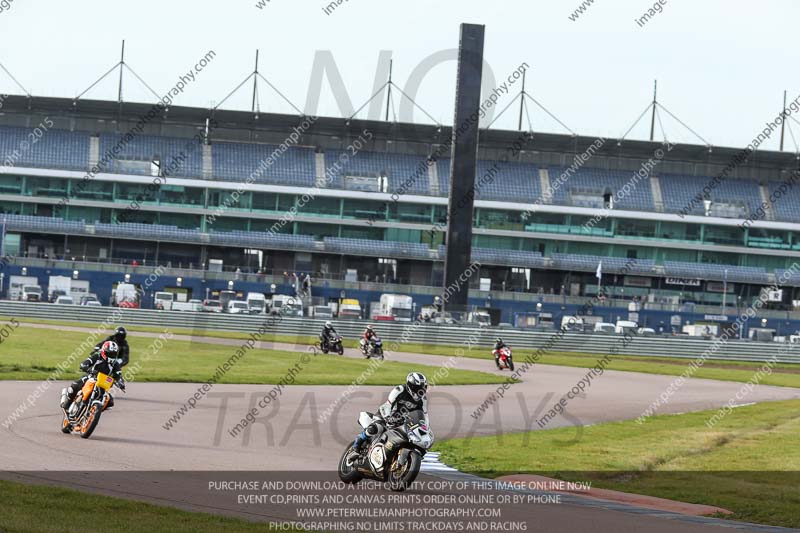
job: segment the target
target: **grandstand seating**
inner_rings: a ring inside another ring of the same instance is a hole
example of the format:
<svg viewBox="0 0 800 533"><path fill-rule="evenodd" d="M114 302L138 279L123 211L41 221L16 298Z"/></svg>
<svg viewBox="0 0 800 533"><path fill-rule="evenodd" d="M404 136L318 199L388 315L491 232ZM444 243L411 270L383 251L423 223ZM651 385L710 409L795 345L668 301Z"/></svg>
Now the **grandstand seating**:
<svg viewBox="0 0 800 533"><path fill-rule="evenodd" d="M187 177L197 177L202 176L202 149L194 139L149 136L145 135L135 135L131 140L125 140L125 133L118 134L101 134L99 138L100 160L116 147L118 152L110 165L106 165L102 168L106 171L122 173L135 173L149 175L151 171L148 164L155 159L159 160L163 171L167 171L171 162L175 157L180 162L175 165L176 169L169 170L171 175ZM130 163L140 163L137 167Z"/></svg>
<svg viewBox="0 0 800 533"><path fill-rule="evenodd" d="M326 152L326 163L329 170L337 160L342 167L339 176L358 176L371 177L386 176L388 180L387 192L393 192L401 190L406 194L415 194L424 195L429 194L429 176L425 156L361 151L354 155L337 152Z"/></svg>
<svg viewBox="0 0 800 533"><path fill-rule="evenodd" d="M800 272L795 271L791 271L783 269L779 269L774 272L777 281L782 285L800 287Z"/></svg>
<svg viewBox="0 0 800 533"><path fill-rule="evenodd" d="M752 283L770 283L770 278L768 273L764 268L758 267L748 267L728 265L701 263L678 262L666 261L664 265L666 276L673 277L695 279L726 280L731 282ZM725 273L727 269L727 277Z"/></svg>
<svg viewBox="0 0 800 533"><path fill-rule="evenodd" d="M81 132L71 132L64 130L51 129L47 130L34 142L32 135L34 128L0 127L0 153L3 158L0 163L8 167L27 167L60 168L72 170L86 170L89 165L89 134Z"/></svg>
<svg viewBox="0 0 800 533"><path fill-rule="evenodd" d="M713 203L718 203L742 207L737 210L733 210L726 216L735 217L742 217L754 212L761 203L761 199L758 184L754 181L738 179L726 179L710 191L710 198ZM692 199L702 192L703 187L713 178L709 177L666 174L660 176L660 180L665 210L671 212L680 212L684 209L690 207ZM703 216L705 212L703 202L696 202L687 214ZM725 213L715 213L725 217Z"/></svg>
<svg viewBox="0 0 800 533"><path fill-rule="evenodd" d="M514 201L534 202L541 196L541 190L537 167L532 165L513 162L498 162L487 160L478 160L476 176L476 199L481 200ZM444 158L437 161L440 195L447 196L450 186L450 168L451 162L449 158Z"/></svg>
<svg viewBox="0 0 800 533"><path fill-rule="evenodd" d="M246 181L279 146L264 144L250 144L226 142L217 142L212 145L213 163L213 177L220 180L242 182ZM314 151L308 148L300 147L293 147L276 156L263 172L258 173L253 182L306 187L313 187L315 180L315 164Z"/></svg>
<svg viewBox="0 0 800 533"><path fill-rule="evenodd" d="M631 274L653 274L655 270L655 261L648 259L633 259L617 257L604 257L592 255L553 253L553 266L558 269L588 272L595 272L602 260L602 271L606 273L614 273L625 272Z"/></svg>
<svg viewBox="0 0 800 533"><path fill-rule="evenodd" d="M329 177L328 188L343 188L349 185L341 178L348 175L369 177L388 176L388 193L401 189L410 194L447 196L449 189L450 160L446 157L435 162L439 181L431 187L425 158L418 155L362 151L355 155L332 151L324 154L326 168L331 169L337 160L343 162L343 169ZM90 165L91 132L48 129L35 144L30 144L30 128L3 126L0 130L0 154L5 154L5 167L32 167L86 170ZM159 157L163 169L168 168L172 158L184 156L179 168L171 172L176 176L200 178L204 177L203 150L190 138L137 135L122 144L114 161L104 169L114 172L151 175L150 161ZM505 201L511 199L533 203L541 197L539 168L533 164L479 160L476 178L479 183L497 164L496 175L477 189L476 199ZM553 204L602 208L602 197L605 192L618 193L635 175L629 172L583 168L576 171L554 194ZM210 147L212 179L244 182L278 146L269 144L216 141ZM316 153L311 148L295 146L280 154L267 169L256 177L255 183L310 187L317 183ZM715 216L744 217L755 213L762 200L759 184L752 180L729 178L710 191ZM676 213L686 208L711 177L670 174L658 174L665 211ZM655 207L650 179L640 179L629 193L616 198L615 209L654 211ZM775 205L768 217L786 221L800 222L800 187L792 187ZM98 138L100 159L118 144L123 135L103 132ZM549 167L551 181L564 171L564 167ZM705 215L704 207L700 202L691 209L690 214ZM774 192L780 185L779 180L766 184L767 193Z"/></svg>
<svg viewBox="0 0 800 533"><path fill-rule="evenodd" d="M427 245L419 243L411 243L388 241L380 241L361 239L330 237L326 237L324 240L326 252L345 253L353 255L361 255L373 257L400 257L420 259L430 259L432 254L436 255Z"/></svg>
<svg viewBox="0 0 800 533"><path fill-rule="evenodd" d="M792 187L784 187L785 191L778 192L772 205L774 212L775 218L779 220L800 221L800 184L794 183ZM770 182L766 185L770 195L775 194L781 185L781 182Z"/></svg>
<svg viewBox="0 0 800 533"><path fill-rule="evenodd" d="M642 210L649 211L655 210L653 195L649 178L641 178L632 172L615 171L596 169L582 168L570 174L563 184L555 190L553 203L583 207L603 208L603 195L608 192L614 197L614 209ZM549 167L551 182L563 174L567 169L563 167ZM629 183L627 190L623 188ZM630 191L624 194L624 190Z"/></svg>
<svg viewBox="0 0 800 533"><path fill-rule="evenodd" d="M81 221L68 221L58 218L43 217L39 216L3 214L0 218L7 222L7 230L52 233L77 233L82 234L86 233L85 222Z"/></svg>
<svg viewBox="0 0 800 533"><path fill-rule="evenodd" d="M504 265L523 268L540 268L544 267L545 261L540 252L512 250L502 250L476 247L472 247L472 260L481 264L498 265ZM440 255L444 258L444 252Z"/></svg>

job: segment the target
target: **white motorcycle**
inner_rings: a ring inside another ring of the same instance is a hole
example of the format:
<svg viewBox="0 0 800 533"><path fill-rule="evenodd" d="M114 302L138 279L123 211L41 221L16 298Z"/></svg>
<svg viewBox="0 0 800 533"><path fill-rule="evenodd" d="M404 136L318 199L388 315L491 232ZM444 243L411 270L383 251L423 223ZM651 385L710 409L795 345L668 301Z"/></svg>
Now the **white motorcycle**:
<svg viewBox="0 0 800 533"><path fill-rule="evenodd" d="M423 457L432 446L434 441L434 434L430 429L428 417L421 409L402 414L402 422L389 427L379 436L357 451L352 444L346 449L340 461L338 471L340 479L346 483L356 483L365 477L371 479L388 483L391 490L401 492L407 489L415 480L420 470ZM360 412L359 423L364 430L376 421L386 425L385 418L390 413L383 413L383 418L368 412Z"/></svg>

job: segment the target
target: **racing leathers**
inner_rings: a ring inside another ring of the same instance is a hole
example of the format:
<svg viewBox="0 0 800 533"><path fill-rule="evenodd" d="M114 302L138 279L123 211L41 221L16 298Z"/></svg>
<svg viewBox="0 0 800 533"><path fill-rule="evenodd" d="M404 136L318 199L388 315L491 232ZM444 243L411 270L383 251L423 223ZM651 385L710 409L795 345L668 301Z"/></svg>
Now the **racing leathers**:
<svg viewBox="0 0 800 533"><path fill-rule="evenodd" d="M391 390L385 403L381 405L376 416L378 419L360 433L354 441L353 448L358 451L363 444L380 436L388 427L399 425L403 420L405 414L421 409L427 416L427 397L424 393L419 397L414 395L409 391L407 386L399 385Z"/></svg>

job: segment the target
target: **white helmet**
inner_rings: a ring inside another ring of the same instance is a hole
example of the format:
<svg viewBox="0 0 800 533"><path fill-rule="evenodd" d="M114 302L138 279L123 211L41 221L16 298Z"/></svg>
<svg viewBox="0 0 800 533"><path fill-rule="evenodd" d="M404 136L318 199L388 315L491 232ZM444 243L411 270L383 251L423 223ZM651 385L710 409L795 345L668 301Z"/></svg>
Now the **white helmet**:
<svg viewBox="0 0 800 533"><path fill-rule="evenodd" d="M424 374L417 372L412 372L407 375L406 387L409 393L416 399L422 399L426 394L428 382L426 377Z"/></svg>

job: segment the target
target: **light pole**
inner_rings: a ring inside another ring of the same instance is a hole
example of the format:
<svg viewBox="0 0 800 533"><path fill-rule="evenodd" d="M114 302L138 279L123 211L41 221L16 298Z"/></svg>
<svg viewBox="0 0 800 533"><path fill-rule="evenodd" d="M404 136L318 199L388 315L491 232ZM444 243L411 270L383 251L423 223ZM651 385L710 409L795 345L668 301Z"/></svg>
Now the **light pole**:
<svg viewBox="0 0 800 533"><path fill-rule="evenodd" d="M727 289L728 268L724 270L723 291L722 310L722 314L726 314Z"/></svg>

